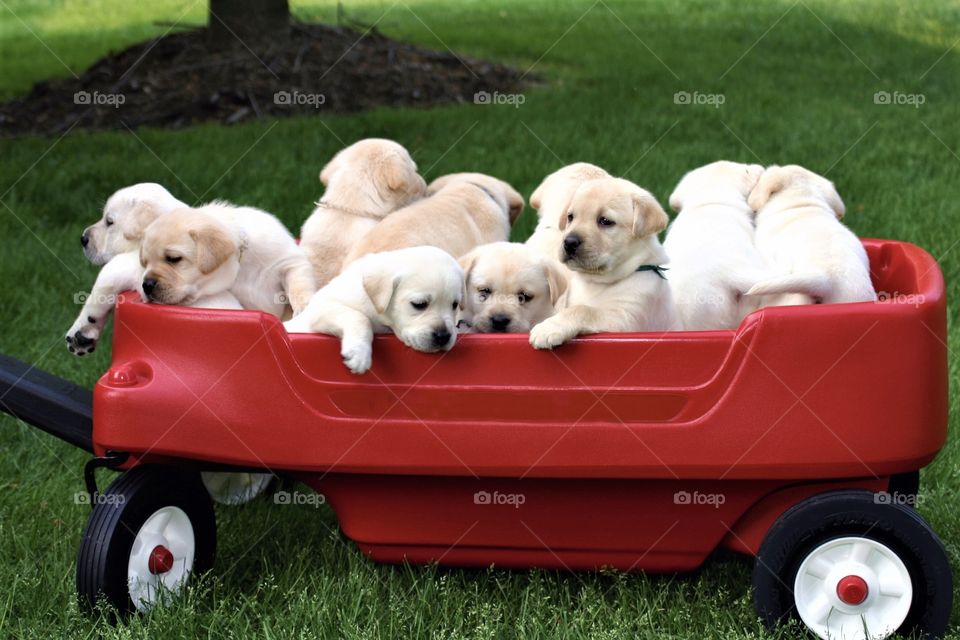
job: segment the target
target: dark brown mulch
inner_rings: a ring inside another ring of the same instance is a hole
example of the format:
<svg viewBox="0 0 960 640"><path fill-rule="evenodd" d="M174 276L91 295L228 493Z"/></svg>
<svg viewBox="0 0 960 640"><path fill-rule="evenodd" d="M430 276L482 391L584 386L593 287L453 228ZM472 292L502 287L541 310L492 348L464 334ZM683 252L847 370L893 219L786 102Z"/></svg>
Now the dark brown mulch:
<svg viewBox="0 0 960 640"><path fill-rule="evenodd" d="M210 121L232 124L258 118L275 118L308 114L355 111L383 105L425 106L442 103L473 102L477 92L518 92L526 81L518 70L501 64L485 62L392 40L374 31L365 33L346 28L317 24L293 24L289 38L245 45L236 40L222 47L213 46L204 29L195 29L144 42L101 59L77 79L71 78L37 83L28 95L0 104L0 135L11 136L29 133L58 134L68 130L134 128L143 125L174 128Z"/></svg>

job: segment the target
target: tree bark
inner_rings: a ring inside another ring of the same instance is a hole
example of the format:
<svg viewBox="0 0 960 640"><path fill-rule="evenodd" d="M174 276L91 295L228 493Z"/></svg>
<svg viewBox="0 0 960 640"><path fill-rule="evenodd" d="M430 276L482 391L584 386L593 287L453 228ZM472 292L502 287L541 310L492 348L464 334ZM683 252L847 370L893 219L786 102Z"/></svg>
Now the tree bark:
<svg viewBox="0 0 960 640"><path fill-rule="evenodd" d="M208 25L210 36L215 42L225 43L238 38L245 41L263 38L284 38L288 36L290 12L288 0L209 0L209 10Z"/></svg>

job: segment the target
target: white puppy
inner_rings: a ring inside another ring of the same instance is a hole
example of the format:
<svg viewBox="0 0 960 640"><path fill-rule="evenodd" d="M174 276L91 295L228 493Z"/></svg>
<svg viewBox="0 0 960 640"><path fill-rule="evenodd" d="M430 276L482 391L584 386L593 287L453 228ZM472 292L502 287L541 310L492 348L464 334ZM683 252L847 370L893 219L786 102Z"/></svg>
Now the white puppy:
<svg viewBox="0 0 960 640"><path fill-rule="evenodd" d="M244 308L260 310L285 319L303 309L315 291L312 267L290 233L277 218L266 212L249 207L237 207L224 202L214 202L198 208L179 209L157 219L145 232L140 252L143 275L141 289L145 299L162 304L194 304L200 299L228 292L234 295Z"/></svg>
<svg viewBox="0 0 960 640"><path fill-rule="evenodd" d="M341 338L341 356L349 370L358 375L371 367L373 334L391 331L406 345L419 351L432 352L451 349L456 340L456 318L464 293L464 272L451 256L438 248L422 246L366 255L351 263L344 271L316 293L303 313L283 325L290 333L325 333Z"/></svg>
<svg viewBox="0 0 960 640"><path fill-rule="evenodd" d="M581 334L611 331L664 331L676 329L678 324L669 286L661 270L668 258L656 235L667 226L668 217L657 201L649 192L626 180L614 178L602 178L582 183L574 193L558 228L565 234L556 250L560 259L574 272L570 281L565 308L534 327L530 334L530 344L539 349L549 349L564 343Z"/></svg>
<svg viewBox="0 0 960 640"><path fill-rule="evenodd" d="M345 256L363 236L388 214L422 197L426 189L425 181L417 172L417 166L403 146L390 140L372 138L359 141L339 151L320 173L320 179L327 189L301 230L301 244L314 268L316 285L322 287L341 271Z"/></svg>
<svg viewBox="0 0 960 640"><path fill-rule="evenodd" d="M684 176L670 197L670 206L679 213L668 232L663 246L670 258L668 277L681 326L687 330L734 329L746 315L755 310L758 299L743 296L756 283L771 276L754 244L753 210L747 203L747 197L760 179L764 167L725 161L718 161L691 171Z"/></svg>
<svg viewBox="0 0 960 640"><path fill-rule="evenodd" d="M538 223L532 235L527 239L526 244L543 255L556 259L557 249L561 242L562 232L559 228L561 216L566 215L566 207L579 185L588 180L611 177L606 171L596 165L582 162L566 166L548 175L531 195L529 200L531 207L537 210Z"/></svg>
<svg viewBox="0 0 960 640"><path fill-rule="evenodd" d="M868 259L860 239L839 221L844 216L845 207L832 182L800 166L769 166L749 196L748 203L757 211L755 244L769 265L784 275L757 284L748 291L748 295L763 295L762 305L859 302L877 300L871 280ZM802 294L780 295L787 291L800 291Z"/></svg>
<svg viewBox="0 0 960 640"><path fill-rule="evenodd" d="M145 228L160 216L187 205L177 199L157 183L140 183L118 190L107 200L101 219L83 231L81 241L85 255L94 265L104 265L98 275L91 291L85 298L83 307L66 335L66 343L71 352L81 356L94 350L119 294L124 291L137 289L141 280L142 269L139 263L139 247Z"/></svg>

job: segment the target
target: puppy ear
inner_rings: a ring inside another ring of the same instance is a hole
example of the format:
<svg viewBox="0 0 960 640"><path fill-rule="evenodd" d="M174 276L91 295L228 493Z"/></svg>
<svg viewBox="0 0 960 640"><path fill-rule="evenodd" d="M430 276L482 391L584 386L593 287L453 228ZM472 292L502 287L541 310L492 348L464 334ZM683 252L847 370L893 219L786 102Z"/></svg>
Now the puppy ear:
<svg viewBox="0 0 960 640"><path fill-rule="evenodd" d="M339 160L340 154L338 153L324 166L319 175L320 182L325 186L328 186L331 178L334 173L339 167Z"/></svg>
<svg viewBox="0 0 960 640"><path fill-rule="evenodd" d="M558 229L562 231L566 229L568 222L568 213L570 208L572 204L573 199L572 196L567 203L562 209L559 215L558 225Z"/></svg>
<svg viewBox="0 0 960 640"><path fill-rule="evenodd" d="M834 212L838 220L842 220L845 214L845 205L834 185L831 181L825 179L823 180L827 183L824 190L826 199L831 208Z"/></svg>
<svg viewBox="0 0 960 640"><path fill-rule="evenodd" d="M539 210L541 206L543 196L544 186L542 182L530 196L529 201L530 206L535 210Z"/></svg>
<svg viewBox="0 0 960 640"><path fill-rule="evenodd" d="M568 285L567 276L557 264L551 260L544 260L542 264L546 275L551 300L551 304L555 306L562 295L566 292Z"/></svg>
<svg viewBox="0 0 960 640"><path fill-rule="evenodd" d="M668 203L669 205L675 212L680 213L682 208L682 197L681 193L682 181L681 181L670 196Z"/></svg>
<svg viewBox="0 0 960 640"><path fill-rule="evenodd" d="M469 281L472 270L474 267L477 260L477 251L474 250L462 256L457 260L464 272L464 279L465 285Z"/></svg>
<svg viewBox="0 0 960 640"><path fill-rule="evenodd" d="M757 184L750 193L747 200L750 207L756 211L762 208L769 200L771 196L786 187L788 178L787 173L779 166L774 165L767 168L761 176Z"/></svg>
<svg viewBox="0 0 960 640"><path fill-rule="evenodd" d="M202 274L209 274L220 266L236 253L237 247L235 242L221 226L205 225L188 231L190 236L194 241L196 246L196 265Z"/></svg>
<svg viewBox="0 0 960 640"><path fill-rule="evenodd" d="M404 193L423 193L426 189L426 184L424 180L416 171L416 165L399 156L392 155L380 164L377 169L381 184L385 185L390 191Z"/></svg>
<svg viewBox="0 0 960 640"><path fill-rule="evenodd" d="M153 204L148 202L138 201L131 210L127 221L121 223L123 227L122 233L124 238L129 241L134 242L141 240L146 229L151 223L159 217L160 212Z"/></svg>
<svg viewBox="0 0 960 640"><path fill-rule="evenodd" d="M365 293L370 299L378 314L383 314L389 305L395 291L399 283L400 277L393 272L383 268L363 272L362 283Z"/></svg>
<svg viewBox="0 0 960 640"><path fill-rule="evenodd" d="M505 188L509 213L509 218L511 225L513 224L524 210L525 204L523 197L515 190L510 185L506 185Z"/></svg>
<svg viewBox="0 0 960 640"><path fill-rule="evenodd" d="M632 232L635 237L642 237L659 233L667 227L669 219L666 213L657 201L649 195L645 194L632 194L632 201L634 212Z"/></svg>

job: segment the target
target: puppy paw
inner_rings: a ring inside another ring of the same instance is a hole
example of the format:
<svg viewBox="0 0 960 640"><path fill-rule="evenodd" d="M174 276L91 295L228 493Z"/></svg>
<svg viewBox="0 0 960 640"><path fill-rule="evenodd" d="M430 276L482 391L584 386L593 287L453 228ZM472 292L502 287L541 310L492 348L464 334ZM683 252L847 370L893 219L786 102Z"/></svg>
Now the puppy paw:
<svg viewBox="0 0 960 640"><path fill-rule="evenodd" d="M67 333L65 337L66 343L69 351L78 356L82 356L95 351L101 332L99 324L95 322L90 322L88 317L84 322L78 321Z"/></svg>
<svg viewBox="0 0 960 640"><path fill-rule="evenodd" d="M358 344L358 345L349 346L344 345L341 352L342 359L347 368L354 374L361 374L369 370L372 364L372 350L369 345Z"/></svg>
<svg viewBox="0 0 960 640"><path fill-rule="evenodd" d="M561 327L552 322L548 319L533 327L530 332L529 341L532 346L537 349L551 349L564 343L572 337Z"/></svg>

